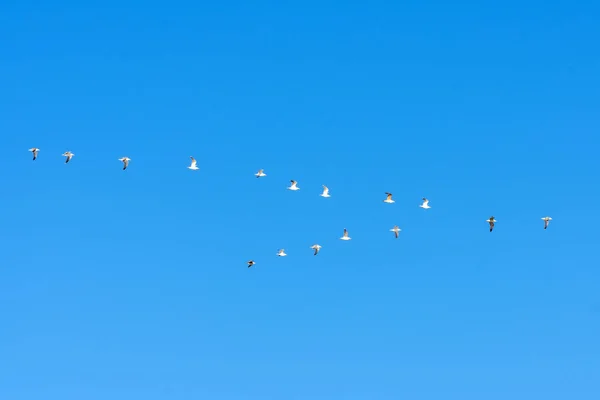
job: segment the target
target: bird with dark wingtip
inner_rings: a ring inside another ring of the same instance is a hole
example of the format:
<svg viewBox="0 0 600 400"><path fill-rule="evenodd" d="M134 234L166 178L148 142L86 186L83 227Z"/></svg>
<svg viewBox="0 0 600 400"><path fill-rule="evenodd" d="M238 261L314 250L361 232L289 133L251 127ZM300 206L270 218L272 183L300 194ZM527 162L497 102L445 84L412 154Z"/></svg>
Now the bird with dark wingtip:
<svg viewBox="0 0 600 400"><path fill-rule="evenodd" d="M488 222L490 227L490 232L492 232L494 228L496 220L495 220L494 216L492 216L485 222Z"/></svg>

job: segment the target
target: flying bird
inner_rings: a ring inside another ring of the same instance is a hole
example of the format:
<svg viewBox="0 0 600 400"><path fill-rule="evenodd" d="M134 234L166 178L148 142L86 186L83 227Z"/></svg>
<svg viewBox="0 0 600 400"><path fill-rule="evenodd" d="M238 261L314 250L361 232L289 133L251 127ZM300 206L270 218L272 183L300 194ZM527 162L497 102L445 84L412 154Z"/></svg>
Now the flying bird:
<svg viewBox="0 0 600 400"><path fill-rule="evenodd" d="M423 198L423 203L418 207L424 208L422 209L427 209L432 208L428 205L429 201L429 200L425 198Z"/></svg>
<svg viewBox="0 0 600 400"><path fill-rule="evenodd" d="M266 176L266 174L265 174L263 169L261 169L254 175L258 178Z"/></svg>
<svg viewBox="0 0 600 400"><path fill-rule="evenodd" d="M277 254L277 256L284 257L282 256L287 256L287 255L284 251L284 249L280 249Z"/></svg>
<svg viewBox="0 0 600 400"><path fill-rule="evenodd" d="M69 151L66 152L61 155L66 157L65 163L67 163L71 160L74 155L75 154Z"/></svg>
<svg viewBox="0 0 600 400"><path fill-rule="evenodd" d="M255 262L252 260L248 261L247 264L248 268L249 268L255 265Z"/></svg>
<svg viewBox="0 0 600 400"><path fill-rule="evenodd" d="M330 197L329 192L328 186L322 185L323 189L323 192L319 195L325 198L329 198Z"/></svg>
<svg viewBox="0 0 600 400"><path fill-rule="evenodd" d="M317 244L314 245L310 248L314 250L314 256L316 256L319 252L322 247L323 246L321 246Z"/></svg>
<svg viewBox="0 0 600 400"><path fill-rule="evenodd" d="M291 182L291 186L286 189L288 189L294 191L301 189L297 186L297 181L293 180L289 181Z"/></svg>
<svg viewBox="0 0 600 400"><path fill-rule="evenodd" d="M127 157L123 157L118 160L122 162L123 162L123 170L125 170L128 166L130 160L131 159Z"/></svg>
<svg viewBox="0 0 600 400"><path fill-rule="evenodd" d="M344 232L342 237L339 239L343 240L348 241L346 240L351 240L351 239L348 234L348 232L346 228L344 228Z"/></svg>
<svg viewBox="0 0 600 400"><path fill-rule="evenodd" d="M392 198L392 193L387 192L385 193L387 196L385 200L382 201L386 203L390 203L390 204L395 202Z"/></svg>
<svg viewBox="0 0 600 400"><path fill-rule="evenodd" d="M494 216L492 216L485 222L488 222L490 227L490 232L492 232L494 228L496 220L495 220Z"/></svg>
<svg viewBox="0 0 600 400"><path fill-rule="evenodd" d="M540 219L544 220L544 229L547 229L548 226L550 221L552 220L552 218L547 216L548 217L544 217Z"/></svg>
<svg viewBox="0 0 600 400"><path fill-rule="evenodd" d="M33 160L35 161L37 157L38 153L40 149L33 147L35 148L30 148L29 151L32 152L33 156Z"/></svg>
<svg viewBox="0 0 600 400"><path fill-rule="evenodd" d="M190 156L191 162L190 166L187 167L188 169L193 170L198 170L197 163L196 159L194 157Z"/></svg>
<svg viewBox="0 0 600 400"><path fill-rule="evenodd" d="M402 230L396 225L389 231L394 232L396 240L399 236L399 232Z"/></svg>

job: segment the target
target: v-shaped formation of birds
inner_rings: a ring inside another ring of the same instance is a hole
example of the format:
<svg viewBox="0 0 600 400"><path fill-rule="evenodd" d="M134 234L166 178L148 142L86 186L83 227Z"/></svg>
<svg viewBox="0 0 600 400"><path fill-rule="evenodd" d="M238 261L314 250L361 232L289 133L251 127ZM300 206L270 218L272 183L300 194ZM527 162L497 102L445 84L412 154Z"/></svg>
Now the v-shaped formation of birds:
<svg viewBox="0 0 600 400"><path fill-rule="evenodd" d="M493 215L486 221L489 225L489 231L492 232L497 221ZM187 168L191 170L199 170L196 159L190 155L191 163ZM65 163L69 163L75 154L70 151L66 151L61 155L65 157ZM127 169L131 160L128 156L117 159L123 163L123 170ZM395 203L392 193L386 192L386 197L382 202L390 204ZM291 185L286 189L293 191L300 190L297 181L291 179ZM331 197L328 186L323 185L323 190L320 196L326 198ZM351 240L348 230L344 227L342 237L339 239L346 241ZM28 150L33 154L33 161L37 159L40 149L35 147ZM430 209L428 198L423 198L420 207L424 209ZM314 250L315 257L323 247L319 244L315 244L309 248ZM397 239L401 230L396 224L390 231L394 233L395 238ZM553 219L547 216L540 219L544 220L544 230L548 228L549 222ZM266 177L268 175L261 169L254 175L258 178ZM280 257L287 256L284 249L280 249L276 255ZM247 263L248 268L256 265L255 260L249 260Z"/></svg>

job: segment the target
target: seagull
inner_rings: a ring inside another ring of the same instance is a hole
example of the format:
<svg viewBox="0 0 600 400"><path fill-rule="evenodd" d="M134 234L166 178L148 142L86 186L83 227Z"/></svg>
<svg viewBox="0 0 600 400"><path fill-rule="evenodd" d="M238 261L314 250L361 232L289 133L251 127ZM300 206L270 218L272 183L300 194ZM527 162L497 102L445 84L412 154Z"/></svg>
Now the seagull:
<svg viewBox="0 0 600 400"><path fill-rule="evenodd" d="M428 205L429 201L429 200L425 198L423 198L423 203L418 207L424 208L422 209L427 209L432 208Z"/></svg>
<svg viewBox="0 0 600 400"><path fill-rule="evenodd" d="M190 166L187 167L188 169L193 170L198 170L197 163L196 159L194 157L190 156L191 162Z"/></svg>
<svg viewBox="0 0 600 400"><path fill-rule="evenodd" d="M312 246L311 245L311 249L315 250L314 251L314 255L316 256L322 247L322 246L318 245L320 244L316 244Z"/></svg>
<svg viewBox="0 0 600 400"><path fill-rule="evenodd" d="M488 222L490 226L490 232L492 232L493 228L494 228L496 220L495 220L494 216L492 216L485 222Z"/></svg>
<svg viewBox="0 0 600 400"><path fill-rule="evenodd" d="M396 224L390 231L394 232L396 240L399 236L399 233L401 230Z"/></svg>
<svg viewBox="0 0 600 400"><path fill-rule="evenodd" d="M284 251L284 249L280 249L277 254L277 256L284 257L282 256L287 256L287 255Z"/></svg>
<svg viewBox="0 0 600 400"><path fill-rule="evenodd" d="M541 219L545 221L544 225L544 229L548 229L547 228L549 224L549 221L553 220L551 219L553 218L547 216L542 218Z"/></svg>
<svg viewBox="0 0 600 400"><path fill-rule="evenodd" d="M263 169L261 169L254 175L258 178L266 176L266 174L265 174Z"/></svg>
<svg viewBox="0 0 600 400"><path fill-rule="evenodd" d="M323 190L322 194L320 194L320 196L325 198L332 197L329 194L329 190L327 186L323 185L322 184Z"/></svg>
<svg viewBox="0 0 600 400"><path fill-rule="evenodd" d="M392 194L388 192L385 193L387 196L385 200L383 200L383 202L390 203L390 204L395 202L396 201L392 200Z"/></svg>
<svg viewBox="0 0 600 400"><path fill-rule="evenodd" d="M66 159L65 163L68 163L74 155L75 154L69 151L66 152L61 155L66 157Z"/></svg>
<svg viewBox="0 0 600 400"><path fill-rule="evenodd" d="M125 170L128 166L130 160L131 159L127 157L123 157L118 160L123 162L123 170Z"/></svg>
<svg viewBox="0 0 600 400"><path fill-rule="evenodd" d="M249 268L255 265L255 262L252 260L251 260L247 262L248 268Z"/></svg>
<svg viewBox="0 0 600 400"><path fill-rule="evenodd" d="M346 240L350 240L352 239L348 236L348 232L346 228L344 228L344 231L343 236L339 239L343 240L348 241Z"/></svg>
<svg viewBox="0 0 600 400"><path fill-rule="evenodd" d="M291 186L286 189L288 189L294 191L298 190L301 188L297 187L297 181L293 180L289 181L291 182Z"/></svg>
<svg viewBox="0 0 600 400"><path fill-rule="evenodd" d="M33 153L33 160L35 161L37 157L37 155L40 149L33 147L35 148L30 148L29 151Z"/></svg>

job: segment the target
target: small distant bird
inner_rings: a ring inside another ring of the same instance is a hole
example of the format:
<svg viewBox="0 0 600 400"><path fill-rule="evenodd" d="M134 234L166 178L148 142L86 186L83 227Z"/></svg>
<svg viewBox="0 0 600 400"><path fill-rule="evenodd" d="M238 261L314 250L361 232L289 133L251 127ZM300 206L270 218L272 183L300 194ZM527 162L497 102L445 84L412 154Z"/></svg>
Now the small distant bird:
<svg viewBox="0 0 600 400"><path fill-rule="evenodd" d="M282 256L287 256L287 255L284 251L284 249L280 249L277 254L277 256L284 257Z"/></svg>
<svg viewBox="0 0 600 400"><path fill-rule="evenodd" d="M33 156L33 160L35 161L37 157L38 153L40 149L33 147L35 148L30 148L29 151L32 152Z"/></svg>
<svg viewBox="0 0 600 400"><path fill-rule="evenodd" d="M196 159L194 157L190 156L191 162L190 166L187 167L188 169L193 170L198 170L197 163Z"/></svg>
<svg viewBox="0 0 600 400"><path fill-rule="evenodd" d="M547 229L548 226L550 221L552 220L552 218L547 216L548 217L544 217L540 219L544 220L544 229Z"/></svg>
<svg viewBox="0 0 600 400"><path fill-rule="evenodd" d="M248 261L247 264L248 268L249 268L255 265L255 262L252 260Z"/></svg>
<svg viewBox="0 0 600 400"><path fill-rule="evenodd" d="M327 198L332 197L329 194L329 190L327 186L323 185L322 184L323 190L323 192L319 195L322 197Z"/></svg>
<svg viewBox="0 0 600 400"><path fill-rule="evenodd" d="M310 248L314 250L314 256L316 256L322 247L323 246L321 246L317 244L314 245Z"/></svg>
<svg viewBox="0 0 600 400"><path fill-rule="evenodd" d="M348 234L348 232L346 228L344 228L344 232L342 237L339 239L343 240L348 241L346 240L351 240L351 239Z"/></svg>
<svg viewBox="0 0 600 400"><path fill-rule="evenodd" d="M66 159L65 163L67 163L71 160L74 155L75 154L69 151L66 152L61 155L66 157Z"/></svg>
<svg viewBox="0 0 600 400"><path fill-rule="evenodd" d="M254 175L258 178L267 176L264 172L264 171L265 170L261 169Z"/></svg>
<svg viewBox="0 0 600 400"><path fill-rule="evenodd" d="M386 203L390 203L390 204L395 202L392 198L392 193L387 192L385 193L387 196L385 200L382 201Z"/></svg>
<svg viewBox="0 0 600 400"><path fill-rule="evenodd" d="M492 232L494 228L496 220L495 220L494 216L492 216L485 222L488 222L490 227L490 232Z"/></svg>
<svg viewBox="0 0 600 400"><path fill-rule="evenodd" d="M429 200L425 198L423 198L423 203L418 207L424 208L422 209L427 209L432 208L428 205L429 201Z"/></svg>
<svg viewBox="0 0 600 400"><path fill-rule="evenodd" d="M127 157L123 157L118 160L122 162L123 162L123 170L125 170L128 166L130 160L131 159Z"/></svg>
<svg viewBox="0 0 600 400"><path fill-rule="evenodd" d="M396 240L399 236L399 232L402 230L396 225L389 231L394 232Z"/></svg>
<svg viewBox="0 0 600 400"><path fill-rule="evenodd" d="M291 182L291 186L286 189L288 189L294 191L301 189L297 186L297 181L293 180L289 181Z"/></svg>

